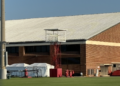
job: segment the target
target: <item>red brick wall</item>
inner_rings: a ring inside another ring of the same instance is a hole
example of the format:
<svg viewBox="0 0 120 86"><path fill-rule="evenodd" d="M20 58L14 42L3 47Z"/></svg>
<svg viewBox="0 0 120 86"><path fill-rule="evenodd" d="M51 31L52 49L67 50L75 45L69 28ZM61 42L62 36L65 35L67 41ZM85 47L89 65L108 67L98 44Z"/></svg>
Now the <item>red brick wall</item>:
<svg viewBox="0 0 120 86"><path fill-rule="evenodd" d="M99 66L101 64L107 64L113 62L120 62L120 54L119 50L120 52L120 47L118 46L119 47L115 46L111 46L99 45L95 45L87 44L86 47L86 70L89 69L96 69L98 65ZM89 39L88 41L91 40L89 41L94 41L109 42L120 43L120 35L119 37L120 31L120 23L110 28L105 31L104 31L101 33Z"/></svg>
<svg viewBox="0 0 120 86"><path fill-rule="evenodd" d="M21 63L22 61L21 56L20 58L18 54L8 54L8 63L9 65L15 63Z"/></svg>
<svg viewBox="0 0 120 86"><path fill-rule="evenodd" d="M104 31L101 33L89 39L90 40L98 41L111 42L116 42L120 43L120 23L112 27L105 31Z"/></svg>
<svg viewBox="0 0 120 86"><path fill-rule="evenodd" d="M86 70L89 69L97 69L97 66L100 66L100 64L110 64L112 62L120 62L120 54L119 50L120 52L120 47L112 46L97 45L93 45L87 44L86 47Z"/></svg>

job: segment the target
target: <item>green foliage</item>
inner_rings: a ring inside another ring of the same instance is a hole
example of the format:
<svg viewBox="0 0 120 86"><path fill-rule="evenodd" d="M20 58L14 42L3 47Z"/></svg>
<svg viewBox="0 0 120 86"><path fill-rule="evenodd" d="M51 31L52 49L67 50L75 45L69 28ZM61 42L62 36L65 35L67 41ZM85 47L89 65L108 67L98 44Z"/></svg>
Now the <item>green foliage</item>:
<svg viewBox="0 0 120 86"><path fill-rule="evenodd" d="M1 86L120 86L120 77L78 77L68 78L65 77L61 78L12 78L8 80L2 80L3 85Z"/></svg>

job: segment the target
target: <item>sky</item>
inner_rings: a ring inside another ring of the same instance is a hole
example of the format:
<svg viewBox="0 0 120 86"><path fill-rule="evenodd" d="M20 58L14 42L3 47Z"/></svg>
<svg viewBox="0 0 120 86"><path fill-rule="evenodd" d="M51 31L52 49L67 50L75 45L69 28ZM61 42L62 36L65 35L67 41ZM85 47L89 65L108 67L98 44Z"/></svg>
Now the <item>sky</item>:
<svg viewBox="0 0 120 86"><path fill-rule="evenodd" d="M10 20L23 19L36 18L47 17L64 16L76 15L91 14L105 13L120 12L120 0L5 0L5 16L6 20Z"/></svg>

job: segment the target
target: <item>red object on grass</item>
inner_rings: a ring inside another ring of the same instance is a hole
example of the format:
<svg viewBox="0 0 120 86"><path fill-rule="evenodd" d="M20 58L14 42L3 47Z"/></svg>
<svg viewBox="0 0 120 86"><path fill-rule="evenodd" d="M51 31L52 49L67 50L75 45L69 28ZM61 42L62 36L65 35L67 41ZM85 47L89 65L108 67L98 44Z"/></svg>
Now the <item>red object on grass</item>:
<svg viewBox="0 0 120 86"><path fill-rule="evenodd" d="M28 77L28 72L26 68L25 71L25 77Z"/></svg>
<svg viewBox="0 0 120 86"><path fill-rule="evenodd" d="M74 70L73 69L72 74L74 74Z"/></svg>
<svg viewBox="0 0 120 86"><path fill-rule="evenodd" d="M66 70L65 75L67 78L69 75L69 70Z"/></svg>
<svg viewBox="0 0 120 86"><path fill-rule="evenodd" d="M117 70L115 71L110 75L113 76L120 76L120 70Z"/></svg>
<svg viewBox="0 0 120 86"><path fill-rule="evenodd" d="M26 68L24 71L24 77L21 78L33 78L30 76L28 76L28 72Z"/></svg>
<svg viewBox="0 0 120 86"><path fill-rule="evenodd" d="M56 69L50 69L50 77L62 77L62 68L58 68Z"/></svg>
<svg viewBox="0 0 120 86"><path fill-rule="evenodd" d="M71 70L69 71L70 77L72 77L73 72Z"/></svg>

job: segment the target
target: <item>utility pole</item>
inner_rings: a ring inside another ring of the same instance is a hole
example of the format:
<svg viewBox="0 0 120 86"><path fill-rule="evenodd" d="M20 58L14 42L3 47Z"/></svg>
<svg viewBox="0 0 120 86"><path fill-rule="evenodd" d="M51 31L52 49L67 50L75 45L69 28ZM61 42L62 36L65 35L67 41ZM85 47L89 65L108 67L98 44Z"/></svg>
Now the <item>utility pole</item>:
<svg viewBox="0 0 120 86"><path fill-rule="evenodd" d="M6 44L5 39L5 0L0 0L0 6L1 4L0 9L0 79L6 79L7 69L6 71L5 62L5 54L4 54L6 49L5 48L5 42Z"/></svg>

